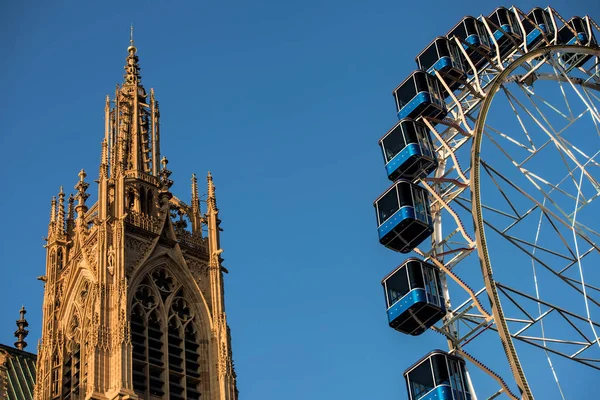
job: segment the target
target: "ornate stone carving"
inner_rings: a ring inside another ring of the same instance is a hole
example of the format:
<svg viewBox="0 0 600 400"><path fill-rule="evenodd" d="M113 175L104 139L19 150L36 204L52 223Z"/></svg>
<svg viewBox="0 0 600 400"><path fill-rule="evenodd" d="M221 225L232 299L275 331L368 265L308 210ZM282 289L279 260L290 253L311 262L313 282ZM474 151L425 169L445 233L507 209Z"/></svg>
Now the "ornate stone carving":
<svg viewBox="0 0 600 400"><path fill-rule="evenodd" d="M97 247L98 239L96 235L93 235L82 248L87 264L91 267L94 272L96 272L97 262Z"/></svg>
<svg viewBox="0 0 600 400"><path fill-rule="evenodd" d="M115 255L115 251L112 245L112 243L109 247L108 251L107 260L107 269L110 275L114 275L114 269Z"/></svg>
<svg viewBox="0 0 600 400"><path fill-rule="evenodd" d="M192 259L186 259L186 263L188 264L190 270L198 279L198 281L200 281L202 276L206 276L208 272L208 265L206 262L202 262L198 260Z"/></svg>
<svg viewBox="0 0 600 400"><path fill-rule="evenodd" d="M125 240L126 254L126 275L130 276L133 271L139 264L147 254L152 243L138 239L131 236L127 236Z"/></svg>

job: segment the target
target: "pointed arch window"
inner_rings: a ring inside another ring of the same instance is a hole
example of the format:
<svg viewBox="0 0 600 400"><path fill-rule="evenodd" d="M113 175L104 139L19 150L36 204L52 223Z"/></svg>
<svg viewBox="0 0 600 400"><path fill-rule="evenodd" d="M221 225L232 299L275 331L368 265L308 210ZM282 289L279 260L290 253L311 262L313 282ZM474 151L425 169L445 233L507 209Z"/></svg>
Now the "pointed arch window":
<svg viewBox="0 0 600 400"><path fill-rule="evenodd" d="M51 253L50 260L50 264L52 269L54 269L56 266L56 250L53 249Z"/></svg>
<svg viewBox="0 0 600 400"><path fill-rule="evenodd" d="M130 187L127 193L127 206L129 210L133 210L135 205L135 193L133 189L131 188Z"/></svg>
<svg viewBox="0 0 600 400"><path fill-rule="evenodd" d="M142 186L139 191L140 193L140 204L141 212L143 213L147 213L147 210L146 205L147 207L146 198L146 188Z"/></svg>
<svg viewBox="0 0 600 400"><path fill-rule="evenodd" d="M56 349L52 359L52 366L51 383L52 381L51 390L51 397L53 400L60 399L60 371L61 369L59 353Z"/></svg>
<svg viewBox="0 0 600 400"><path fill-rule="evenodd" d="M153 191L152 189L148 189L147 196L147 204L146 206L147 212L149 215L153 213L153 202L154 204L153 195Z"/></svg>
<svg viewBox="0 0 600 400"><path fill-rule="evenodd" d="M62 247L57 250L57 267L58 271L61 271L63 269L64 263L64 255Z"/></svg>
<svg viewBox="0 0 600 400"><path fill-rule="evenodd" d="M81 338L81 329L79 319L76 313L74 314L69 329L69 337L65 344L62 375L62 399L65 400L78 399L80 390L81 362L81 348L80 344Z"/></svg>
<svg viewBox="0 0 600 400"><path fill-rule="evenodd" d="M131 310L131 319L133 371L134 391L148 399L196 400L200 399L201 372L209 367L201 363L199 339L196 326L197 320L188 304L181 285L172 278L165 269L161 268L151 272L136 289Z"/></svg>

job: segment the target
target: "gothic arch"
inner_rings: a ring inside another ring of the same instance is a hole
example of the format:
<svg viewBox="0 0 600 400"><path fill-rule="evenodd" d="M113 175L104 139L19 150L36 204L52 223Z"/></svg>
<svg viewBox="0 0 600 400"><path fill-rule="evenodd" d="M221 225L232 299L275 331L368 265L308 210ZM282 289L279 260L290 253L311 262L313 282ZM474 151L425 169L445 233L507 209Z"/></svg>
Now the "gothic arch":
<svg viewBox="0 0 600 400"><path fill-rule="evenodd" d="M133 297L135 290L145 277L151 273L156 267L164 267L185 287L187 296L190 297L196 310L201 317L200 319L205 326L206 338L210 337L212 327L213 323L209 307L203 295L187 265L181 265L184 261L177 261L169 254L165 252L150 256L134 273L129 280L129 288L127 302L128 305L132 304Z"/></svg>
<svg viewBox="0 0 600 400"><path fill-rule="evenodd" d="M140 395L155 399L191 399L210 398L210 382L208 378L211 369L210 358L210 320L205 301L190 275L184 271L167 254L153 259L140 269L133 278L128 295L131 328L133 388Z"/></svg>
<svg viewBox="0 0 600 400"><path fill-rule="evenodd" d="M95 291L95 279L91 272L84 268L76 267L74 274L74 278L69 282L69 286L64 289L63 299L64 299L65 306L62 313L62 319L66 321L72 316L75 308L83 304L81 300L83 297L88 308L94 303ZM80 309L81 315L91 311L89 309L85 310Z"/></svg>

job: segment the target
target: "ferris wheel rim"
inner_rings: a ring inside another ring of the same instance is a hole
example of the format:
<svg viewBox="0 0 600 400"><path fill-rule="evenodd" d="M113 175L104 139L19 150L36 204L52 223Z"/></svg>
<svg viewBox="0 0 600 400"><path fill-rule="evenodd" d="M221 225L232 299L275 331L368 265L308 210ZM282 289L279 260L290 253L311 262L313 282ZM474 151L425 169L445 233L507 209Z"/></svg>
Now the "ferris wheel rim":
<svg viewBox="0 0 600 400"><path fill-rule="evenodd" d="M533 400L533 396L513 342L501 304L497 287L494 279L486 237L481 196L480 162L481 144L483 140L483 132L488 113L495 96L506 79L520 66L538 57L548 55L555 52L567 50L574 53L593 55L600 57L600 47L595 46L569 45L553 45L533 50L526 53L510 63L504 70L497 75L491 83L483 101L474 127L471 148L471 174L470 179L471 201L471 208L477 251L486 291L490 300L491 310L497 330L499 336L510 367L520 392L523 396L523 400Z"/></svg>

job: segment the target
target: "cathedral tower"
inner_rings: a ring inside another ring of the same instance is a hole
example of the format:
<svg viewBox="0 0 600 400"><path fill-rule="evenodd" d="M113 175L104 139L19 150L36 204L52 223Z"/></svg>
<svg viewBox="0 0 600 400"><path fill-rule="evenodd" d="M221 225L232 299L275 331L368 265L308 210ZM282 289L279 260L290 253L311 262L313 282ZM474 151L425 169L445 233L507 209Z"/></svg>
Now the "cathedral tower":
<svg viewBox="0 0 600 400"><path fill-rule="evenodd" d="M206 213L201 212L197 179L192 175L190 204L186 203L172 194L167 159L160 154L160 110L153 89L148 94L142 85L136 47L131 40L126 61L124 83L116 88L114 99L106 98L105 113L105 134L101 144L100 168L97 181L98 197L96 204L88 205L87 174L81 170L74 194L67 197L62 187L57 196L52 198L46 250L46 275L39 278L45 282L42 337L39 343L35 400L69 399L173 399L237 400L236 378L232 361L230 335L224 307L223 272L219 235L221 230L212 175L208 173Z"/></svg>

